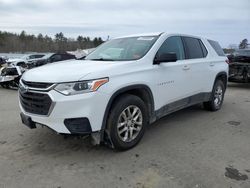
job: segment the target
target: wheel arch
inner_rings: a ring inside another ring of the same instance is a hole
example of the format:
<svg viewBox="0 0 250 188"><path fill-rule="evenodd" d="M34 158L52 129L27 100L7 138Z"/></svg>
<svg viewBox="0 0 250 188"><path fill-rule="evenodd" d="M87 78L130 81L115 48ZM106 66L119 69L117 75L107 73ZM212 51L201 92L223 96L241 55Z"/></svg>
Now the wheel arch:
<svg viewBox="0 0 250 188"><path fill-rule="evenodd" d="M228 74L224 71L220 72L216 75L214 82L215 85L216 80L220 80L218 79L222 80L222 81L224 84L226 90L228 79Z"/></svg>
<svg viewBox="0 0 250 188"><path fill-rule="evenodd" d="M16 65L17 66L19 66L24 67L28 65L23 61L19 61L21 62L17 62Z"/></svg>
<svg viewBox="0 0 250 188"><path fill-rule="evenodd" d="M104 135L108 118L110 110L111 110L112 106L117 99L124 94L131 94L136 96L140 98L144 101L147 106L148 112L149 117L153 117L154 111L154 100L153 95L151 90L147 85L141 84L137 84L135 85L127 86L120 89L115 92L111 97L106 107L102 123L101 132L101 138L102 142L104 139Z"/></svg>

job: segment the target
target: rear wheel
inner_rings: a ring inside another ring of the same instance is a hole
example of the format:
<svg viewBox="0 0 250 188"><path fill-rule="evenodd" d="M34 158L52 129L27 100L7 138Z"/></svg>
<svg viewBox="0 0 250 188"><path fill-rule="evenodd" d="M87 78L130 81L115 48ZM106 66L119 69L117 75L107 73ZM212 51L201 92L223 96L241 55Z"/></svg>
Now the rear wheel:
<svg viewBox="0 0 250 188"><path fill-rule="evenodd" d="M225 90L225 86L223 82L224 81L218 80L217 80L214 85L212 93L211 100L207 102L202 103L204 104L204 108L211 111L216 111L220 109L223 103Z"/></svg>
<svg viewBox="0 0 250 188"><path fill-rule="evenodd" d="M145 103L138 97L133 95L127 95L127 94L120 97L114 104L111 110L108 120L108 130L110 134L110 138L113 144L115 149L120 150L126 150L131 148L138 144L144 134L147 121L147 111Z"/></svg>
<svg viewBox="0 0 250 188"><path fill-rule="evenodd" d="M8 89L9 87L9 82L5 82L0 84L1 86L2 87Z"/></svg>

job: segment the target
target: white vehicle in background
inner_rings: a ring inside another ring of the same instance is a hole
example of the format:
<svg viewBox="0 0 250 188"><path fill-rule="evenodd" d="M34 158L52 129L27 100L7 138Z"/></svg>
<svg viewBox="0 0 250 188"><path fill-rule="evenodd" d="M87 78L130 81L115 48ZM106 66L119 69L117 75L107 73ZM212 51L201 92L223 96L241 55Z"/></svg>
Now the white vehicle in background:
<svg viewBox="0 0 250 188"><path fill-rule="evenodd" d="M27 67L28 64L33 62L33 61L43 57L47 54L43 54L37 53L35 54L28 54L21 56L23 57L17 58L11 58L6 61L8 62L6 63L11 64L15 66Z"/></svg>
<svg viewBox="0 0 250 188"><path fill-rule="evenodd" d="M22 75L25 71L25 69L20 66L17 66L11 65L9 66L0 68L0 86L4 88L18 88L19 82L20 79Z"/></svg>
<svg viewBox="0 0 250 188"><path fill-rule="evenodd" d="M87 135L92 135L94 143L98 144L102 142L109 143L114 149L125 150L131 148L140 142L148 125L168 114L198 103L203 103L205 110L216 111L220 109L222 105L227 84L228 74L228 67L227 60L218 42L198 37L186 35L161 33L128 36L114 39L101 45L84 59L51 64L29 70L22 77L19 88L19 97L22 122L30 128L34 128L38 125L44 125L60 134Z"/></svg>

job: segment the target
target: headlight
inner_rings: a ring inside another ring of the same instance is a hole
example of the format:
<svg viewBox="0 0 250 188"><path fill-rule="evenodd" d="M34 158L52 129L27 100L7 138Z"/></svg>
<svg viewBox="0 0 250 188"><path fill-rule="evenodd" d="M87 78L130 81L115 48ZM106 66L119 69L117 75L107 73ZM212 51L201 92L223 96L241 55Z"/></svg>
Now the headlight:
<svg viewBox="0 0 250 188"><path fill-rule="evenodd" d="M108 82L108 78L105 78L101 79L87 81L83 81L68 83L63 83L56 85L55 90L65 95L70 96L68 95L73 95L85 93L96 91L97 89L103 85Z"/></svg>

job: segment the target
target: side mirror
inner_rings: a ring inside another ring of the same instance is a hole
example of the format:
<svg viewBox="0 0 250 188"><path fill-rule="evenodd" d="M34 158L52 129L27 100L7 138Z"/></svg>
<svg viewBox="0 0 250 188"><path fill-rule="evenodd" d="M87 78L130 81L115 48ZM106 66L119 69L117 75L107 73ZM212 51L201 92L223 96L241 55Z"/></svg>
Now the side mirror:
<svg viewBox="0 0 250 188"><path fill-rule="evenodd" d="M175 62L177 61L177 57L176 53L163 53L160 55L157 54L154 60L154 64L157 64L169 62Z"/></svg>

